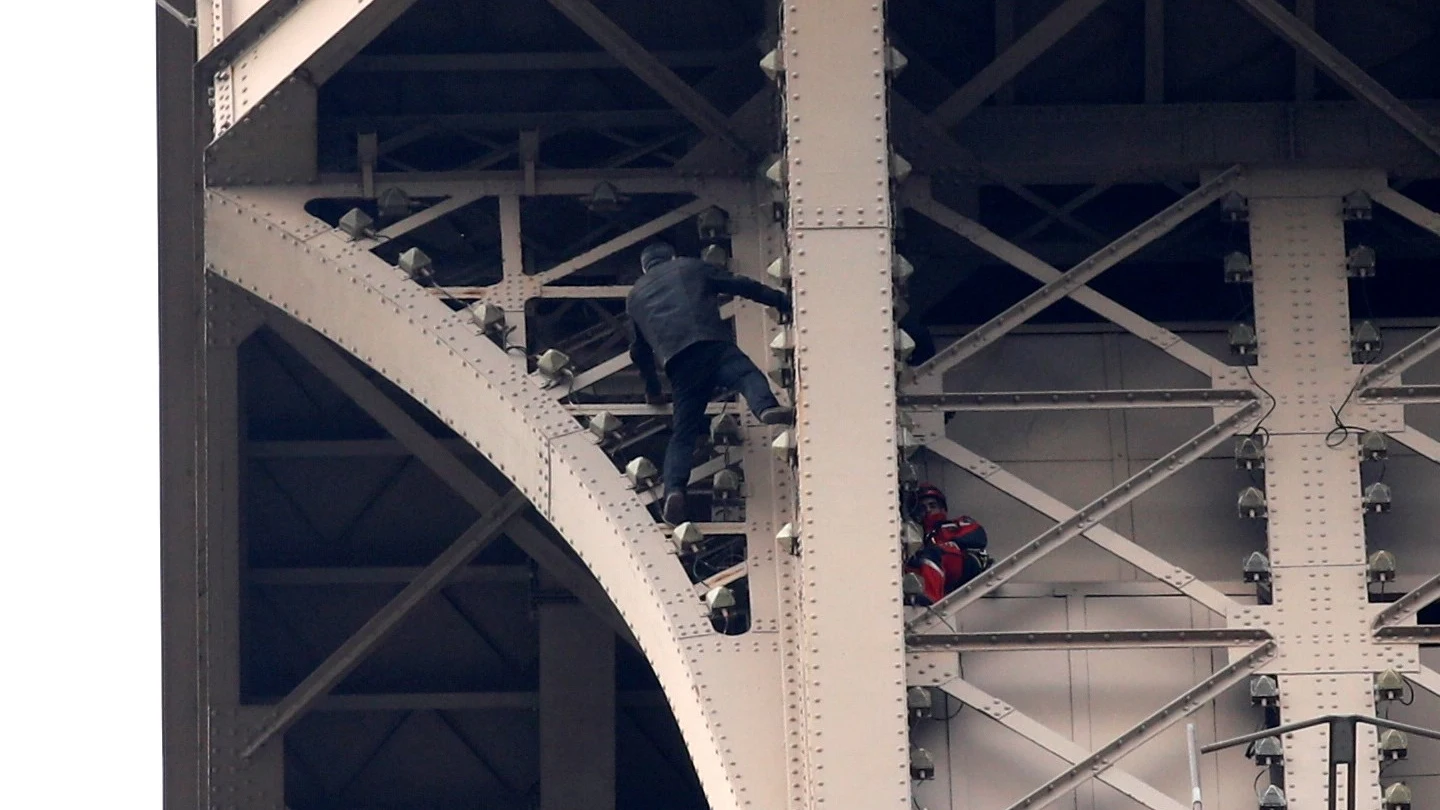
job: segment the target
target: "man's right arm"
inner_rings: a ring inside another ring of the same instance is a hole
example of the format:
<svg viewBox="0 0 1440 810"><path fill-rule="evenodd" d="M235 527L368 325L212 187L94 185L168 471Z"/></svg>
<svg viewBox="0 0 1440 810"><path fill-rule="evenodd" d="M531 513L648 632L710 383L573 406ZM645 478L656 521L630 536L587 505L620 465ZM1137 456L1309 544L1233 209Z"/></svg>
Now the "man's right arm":
<svg viewBox="0 0 1440 810"><path fill-rule="evenodd" d="M788 315L791 309L790 297L786 293L754 280L738 276L714 266L707 265L711 287L717 293L740 296L777 309L783 314Z"/></svg>

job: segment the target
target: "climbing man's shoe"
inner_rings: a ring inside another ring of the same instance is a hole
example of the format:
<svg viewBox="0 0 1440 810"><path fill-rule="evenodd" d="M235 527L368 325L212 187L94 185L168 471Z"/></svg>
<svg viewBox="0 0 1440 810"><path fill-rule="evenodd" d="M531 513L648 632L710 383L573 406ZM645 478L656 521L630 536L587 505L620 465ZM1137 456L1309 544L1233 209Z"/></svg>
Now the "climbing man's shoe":
<svg viewBox="0 0 1440 810"><path fill-rule="evenodd" d="M759 419L763 424L770 425L791 425L794 421L794 409L782 406L773 406L762 411L759 415Z"/></svg>
<svg viewBox="0 0 1440 810"><path fill-rule="evenodd" d="M677 525L685 521L686 497L683 492L671 492L665 496L662 511L662 518L667 524Z"/></svg>

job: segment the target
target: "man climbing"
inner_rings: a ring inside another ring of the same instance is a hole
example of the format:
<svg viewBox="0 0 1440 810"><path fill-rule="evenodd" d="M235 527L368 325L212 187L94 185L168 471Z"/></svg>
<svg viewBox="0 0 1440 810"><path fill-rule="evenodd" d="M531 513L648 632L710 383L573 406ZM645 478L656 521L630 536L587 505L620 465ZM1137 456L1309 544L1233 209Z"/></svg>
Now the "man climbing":
<svg viewBox="0 0 1440 810"><path fill-rule="evenodd" d="M946 499L942 491L929 483L919 485L915 493L915 511L924 531L924 547L905 562L905 571L919 576L924 585L924 594L928 604L933 604L975 578L991 564L987 551L988 539L984 528L968 516L949 517Z"/></svg>
<svg viewBox="0 0 1440 810"><path fill-rule="evenodd" d="M736 295L773 307L788 317L791 305L787 294L694 258L678 257L672 245L654 242L641 252L642 276L633 286L626 303L631 326L630 356L644 379L647 403L662 403L660 382L654 366L657 360L671 383L674 405L672 433L664 460L662 520L673 525L685 521L686 495L695 444L706 428L705 408L717 391L739 391L757 420L768 425L793 423L793 409L779 405L763 373L735 344L730 330L719 314L718 295Z"/></svg>

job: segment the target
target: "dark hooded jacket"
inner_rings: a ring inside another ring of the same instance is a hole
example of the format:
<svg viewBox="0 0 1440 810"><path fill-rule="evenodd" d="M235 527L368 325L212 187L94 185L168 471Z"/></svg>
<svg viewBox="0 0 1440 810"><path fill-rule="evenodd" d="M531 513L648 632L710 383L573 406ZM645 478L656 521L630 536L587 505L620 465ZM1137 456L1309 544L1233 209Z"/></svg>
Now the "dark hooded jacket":
<svg viewBox="0 0 1440 810"><path fill-rule="evenodd" d="M697 343L709 341L733 341L732 332L722 319L719 310L718 295L737 295L789 313L790 301L786 294L756 281L738 276L695 258L679 257L660 262L649 268L633 286L627 300L627 311L631 325L631 358L646 379L647 392L658 393L658 382L654 374L654 362L664 367L681 352Z"/></svg>

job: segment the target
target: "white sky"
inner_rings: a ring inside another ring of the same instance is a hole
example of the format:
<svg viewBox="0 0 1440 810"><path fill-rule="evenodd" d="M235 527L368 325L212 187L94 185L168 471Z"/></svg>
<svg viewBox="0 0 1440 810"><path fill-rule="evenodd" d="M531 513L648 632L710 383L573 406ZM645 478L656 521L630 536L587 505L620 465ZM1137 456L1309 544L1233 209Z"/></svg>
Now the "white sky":
<svg viewBox="0 0 1440 810"><path fill-rule="evenodd" d="M10 4L0 38L0 218L9 257L0 273L0 557L0 808L157 808L161 807L158 451L158 383L154 9L151 0L83 0L64 4L42 1Z"/></svg>

